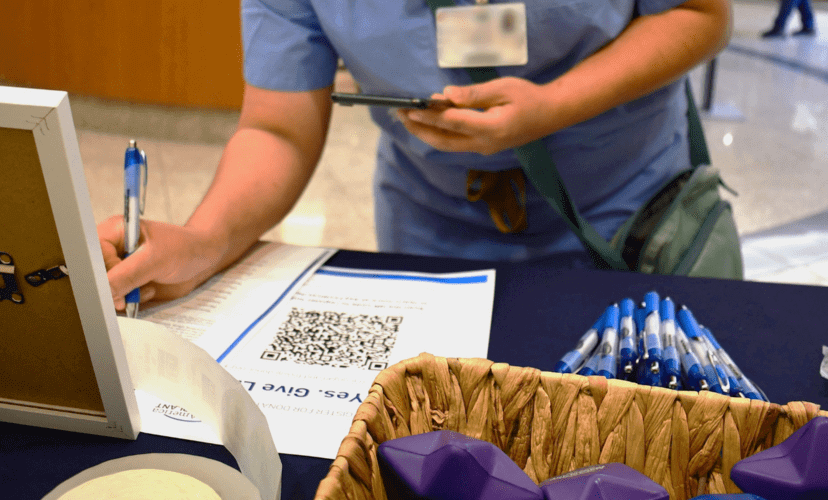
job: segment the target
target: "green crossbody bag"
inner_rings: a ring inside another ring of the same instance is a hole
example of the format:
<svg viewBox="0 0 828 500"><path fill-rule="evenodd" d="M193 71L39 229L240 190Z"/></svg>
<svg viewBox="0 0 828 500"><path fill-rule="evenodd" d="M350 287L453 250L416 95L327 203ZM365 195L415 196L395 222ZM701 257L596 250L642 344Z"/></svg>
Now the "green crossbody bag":
<svg viewBox="0 0 828 500"><path fill-rule="evenodd" d="M630 268L645 273L667 274L742 279L743 275L743 265L739 237L730 204L720 197L719 186L725 186L721 180L718 171L707 162L697 164L698 158L693 158L692 150L699 147L706 158L707 152L699 123L697 136L690 130L691 152L694 168L681 173L669 182L618 230L610 243L612 248L621 251L622 257ZM690 114L696 112L693 108L688 110L689 122L694 121Z"/></svg>
<svg viewBox="0 0 828 500"><path fill-rule="evenodd" d="M602 269L631 270L644 273L739 279L743 279L743 265L739 238L730 204L720 197L719 187L724 185L716 169L710 166L710 159L697 110L688 81L685 86L688 104L688 131L690 146L691 168L672 179L617 231L609 243L584 219L572 201L555 165L544 144L539 139L514 150L526 176L581 240L597 268ZM473 82L480 83L496 78L497 74L493 68L466 68ZM426 0L434 13L440 7L453 5L453 0Z"/></svg>
<svg viewBox="0 0 828 500"><path fill-rule="evenodd" d="M738 279L743 279L743 264L740 243L731 205L721 197L719 187L727 187L721 180L718 170L710 165L710 160L697 111L688 82L686 88L688 103L688 116L691 168L677 175L621 226L609 243L583 219L572 202L556 168L542 143L535 142L515 149L527 177L539 191L568 223L570 227L581 240L598 268L605 269L632 270L643 273Z"/></svg>

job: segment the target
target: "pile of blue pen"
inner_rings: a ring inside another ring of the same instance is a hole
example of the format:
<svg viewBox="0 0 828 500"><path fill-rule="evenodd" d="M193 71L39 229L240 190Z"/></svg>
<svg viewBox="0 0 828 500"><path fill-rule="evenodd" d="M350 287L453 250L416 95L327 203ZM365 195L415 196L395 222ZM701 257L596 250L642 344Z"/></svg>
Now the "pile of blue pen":
<svg viewBox="0 0 828 500"><path fill-rule="evenodd" d="M626 380L640 384L680 390L708 390L727 395L768 401L764 393L749 380L715 339L712 332L699 324L690 309L683 305L677 312L674 302L669 298L660 299L657 292L648 292L639 308L630 297L609 306L591 328L583 335L575 349L567 353L556 365L553 371L561 373L575 373L586 376L595 375Z"/></svg>

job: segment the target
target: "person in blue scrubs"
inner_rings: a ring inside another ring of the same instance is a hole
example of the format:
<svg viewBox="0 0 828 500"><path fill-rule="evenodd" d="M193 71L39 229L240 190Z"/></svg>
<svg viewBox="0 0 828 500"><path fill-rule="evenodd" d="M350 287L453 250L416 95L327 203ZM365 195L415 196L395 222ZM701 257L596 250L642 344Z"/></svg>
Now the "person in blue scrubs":
<svg viewBox="0 0 828 500"><path fill-rule="evenodd" d="M123 294L140 285L142 300L178 298L231 263L288 213L308 182L322 151L332 108L330 95L339 60L343 61L365 93L415 97L439 96L451 100L454 108L390 112L383 107L370 110L381 131L374 185L378 244L380 251L512 261L576 254L589 262L579 241L537 191L526 181L526 225L519 232L498 231L485 202L466 199L469 170L502 172L520 167L511 148L539 139L544 142L581 212L606 239L673 175L689 167L684 79L688 70L714 56L728 43L731 27L731 0L524 0L527 14L528 64L497 67L498 79L473 85L465 69L438 67L434 16L425 0L243 0L241 7L246 87L238 129L227 144L209 192L183 227L142 220L142 247L124 262L117 256L122 233L120 216L104 221L98 228L116 307L123 308Z"/></svg>

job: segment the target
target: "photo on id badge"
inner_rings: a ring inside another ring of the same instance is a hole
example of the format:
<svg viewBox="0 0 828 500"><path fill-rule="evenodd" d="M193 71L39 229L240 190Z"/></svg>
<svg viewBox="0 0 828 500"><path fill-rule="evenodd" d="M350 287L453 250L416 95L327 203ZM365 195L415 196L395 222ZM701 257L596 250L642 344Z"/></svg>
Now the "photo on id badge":
<svg viewBox="0 0 828 500"><path fill-rule="evenodd" d="M488 4L484 3L470 6L442 7L435 10L438 64L442 68L509 66L525 65L528 61L528 54L526 8L524 3Z"/></svg>

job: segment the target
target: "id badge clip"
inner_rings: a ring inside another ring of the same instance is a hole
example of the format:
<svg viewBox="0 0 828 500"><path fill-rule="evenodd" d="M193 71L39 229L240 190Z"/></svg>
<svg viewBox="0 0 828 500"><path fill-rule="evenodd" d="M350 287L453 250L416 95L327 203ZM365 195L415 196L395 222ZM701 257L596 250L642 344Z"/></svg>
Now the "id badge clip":
<svg viewBox="0 0 828 500"><path fill-rule="evenodd" d="M525 65L528 61L528 52L526 8L524 3L506 3L492 4L480 3L476 5L466 6L441 7L435 10L438 64L442 68L457 68Z"/></svg>

